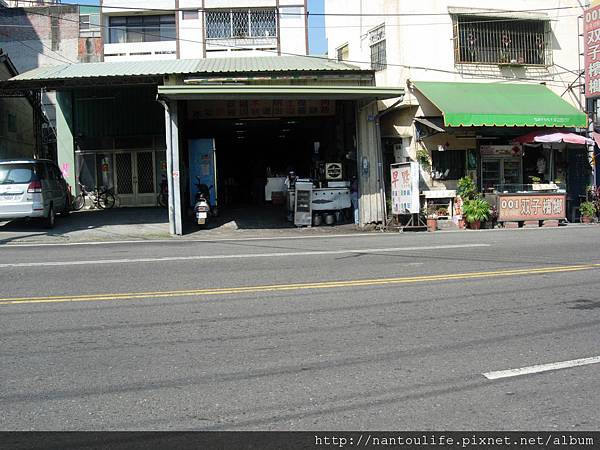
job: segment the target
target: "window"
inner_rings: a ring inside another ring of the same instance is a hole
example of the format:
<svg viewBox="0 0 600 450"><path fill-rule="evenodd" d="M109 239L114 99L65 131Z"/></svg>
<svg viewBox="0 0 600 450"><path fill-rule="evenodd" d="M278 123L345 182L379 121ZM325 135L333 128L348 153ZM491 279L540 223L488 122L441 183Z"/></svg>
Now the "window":
<svg viewBox="0 0 600 450"><path fill-rule="evenodd" d="M380 71L386 69L386 52L385 29L385 25L383 24L369 32L368 36L371 53L371 68L376 71Z"/></svg>
<svg viewBox="0 0 600 450"><path fill-rule="evenodd" d="M348 61L349 59L349 46L350 45L346 44L337 49L337 60L340 61Z"/></svg>
<svg viewBox="0 0 600 450"><path fill-rule="evenodd" d="M222 10L208 11L206 14L206 35L208 39L248 38L269 37L276 37L277 32L276 19L276 13L274 9L253 9L245 10Z"/></svg>
<svg viewBox="0 0 600 450"><path fill-rule="evenodd" d="M526 65L551 65L550 38L550 22L541 20L531 20L484 17L465 16L457 15L454 20L455 63L507 64Z"/></svg>
<svg viewBox="0 0 600 450"><path fill-rule="evenodd" d="M197 11L183 10L182 13L182 20L197 20L199 16Z"/></svg>
<svg viewBox="0 0 600 450"><path fill-rule="evenodd" d="M79 26L80 30L89 30L90 26L90 16L88 15L80 15L79 20L80 18L80 24Z"/></svg>
<svg viewBox="0 0 600 450"><path fill-rule="evenodd" d="M153 15L149 16L141 16L109 17L109 43L126 43L145 42L166 41L175 40L176 36L175 15Z"/></svg>
<svg viewBox="0 0 600 450"><path fill-rule="evenodd" d="M456 180L464 176L466 172L466 150L447 150L445 151L432 151L432 174L434 179L445 180Z"/></svg>
<svg viewBox="0 0 600 450"><path fill-rule="evenodd" d="M79 17L79 26L80 36L85 37L99 37L100 33L100 13L93 13L91 14L81 14Z"/></svg>

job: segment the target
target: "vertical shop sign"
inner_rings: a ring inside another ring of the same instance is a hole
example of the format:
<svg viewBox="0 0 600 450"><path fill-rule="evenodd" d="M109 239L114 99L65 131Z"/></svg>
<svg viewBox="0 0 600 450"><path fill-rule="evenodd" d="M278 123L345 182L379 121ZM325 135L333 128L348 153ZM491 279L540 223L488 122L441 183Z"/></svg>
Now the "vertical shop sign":
<svg viewBox="0 0 600 450"><path fill-rule="evenodd" d="M407 214L416 214L420 212L419 185L419 167L418 163L412 162L407 163L391 164L391 182L392 204L392 211L394 215Z"/></svg>
<svg viewBox="0 0 600 450"><path fill-rule="evenodd" d="M600 4L586 10L584 16L584 54L586 83L586 98L592 98L600 96Z"/></svg>

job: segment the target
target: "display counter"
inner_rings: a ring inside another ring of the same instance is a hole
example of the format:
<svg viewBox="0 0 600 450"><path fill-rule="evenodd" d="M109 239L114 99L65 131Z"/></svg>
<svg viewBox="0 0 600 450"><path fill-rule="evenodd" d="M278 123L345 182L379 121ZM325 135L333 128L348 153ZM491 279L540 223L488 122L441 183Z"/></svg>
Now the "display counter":
<svg viewBox="0 0 600 450"><path fill-rule="evenodd" d="M351 206L350 189L346 187L327 187L325 188L313 188L312 193L312 211L337 211L352 207ZM288 209L292 211L295 199L295 190L290 190L288 194Z"/></svg>

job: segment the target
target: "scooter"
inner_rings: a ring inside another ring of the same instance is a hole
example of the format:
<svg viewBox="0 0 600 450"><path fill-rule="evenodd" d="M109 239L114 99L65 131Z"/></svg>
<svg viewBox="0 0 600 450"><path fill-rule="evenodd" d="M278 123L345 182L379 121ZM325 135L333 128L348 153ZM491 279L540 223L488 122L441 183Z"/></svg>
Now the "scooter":
<svg viewBox="0 0 600 450"><path fill-rule="evenodd" d="M210 203L210 189L212 189L212 186L209 187L205 184L201 183L198 176L196 185L197 191L195 196L195 200L194 211L198 225L205 225L208 219L208 217L212 215L212 209Z"/></svg>

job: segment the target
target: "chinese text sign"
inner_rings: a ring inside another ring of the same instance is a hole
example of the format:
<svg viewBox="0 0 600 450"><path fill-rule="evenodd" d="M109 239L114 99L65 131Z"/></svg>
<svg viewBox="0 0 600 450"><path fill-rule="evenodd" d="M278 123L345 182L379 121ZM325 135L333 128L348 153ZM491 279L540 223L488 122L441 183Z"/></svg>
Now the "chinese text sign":
<svg viewBox="0 0 600 450"><path fill-rule="evenodd" d="M498 221L502 222L508 221L547 220L565 219L566 215L566 199L564 194L541 194L539 195L502 195L498 197Z"/></svg>
<svg viewBox="0 0 600 450"><path fill-rule="evenodd" d="M419 167L417 163L404 163L391 166L392 213L396 215L403 214L414 214L419 213L420 206L419 197Z"/></svg>
<svg viewBox="0 0 600 450"><path fill-rule="evenodd" d="M587 9L584 15L584 54L586 82L586 97L590 98L600 96L600 5Z"/></svg>

